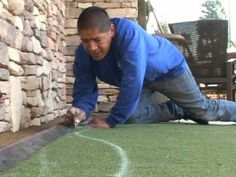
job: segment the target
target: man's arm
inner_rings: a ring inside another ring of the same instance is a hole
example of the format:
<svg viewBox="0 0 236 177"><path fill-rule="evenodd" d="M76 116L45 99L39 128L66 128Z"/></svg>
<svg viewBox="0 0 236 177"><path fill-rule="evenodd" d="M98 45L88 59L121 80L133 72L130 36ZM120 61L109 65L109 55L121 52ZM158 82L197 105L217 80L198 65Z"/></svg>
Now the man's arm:
<svg viewBox="0 0 236 177"><path fill-rule="evenodd" d="M81 46L77 49L76 54L75 61L73 67L74 71L75 79L73 90L73 98L72 107L80 108L81 110L85 112L87 118L89 116L96 106L98 94L98 89L96 81L96 77L93 71L92 65L88 55Z"/></svg>
<svg viewBox="0 0 236 177"><path fill-rule="evenodd" d="M147 53L146 48L147 48L142 32L139 28L138 31L135 26L130 26L132 27L127 29L123 38L120 43L119 49L121 54L121 58L120 63L121 61L122 78L121 82L120 91L115 106L112 108L110 116L106 120L110 127L114 127L118 123L125 123L129 117L133 114L137 107L143 85L144 78L147 65L147 61L146 57Z"/></svg>

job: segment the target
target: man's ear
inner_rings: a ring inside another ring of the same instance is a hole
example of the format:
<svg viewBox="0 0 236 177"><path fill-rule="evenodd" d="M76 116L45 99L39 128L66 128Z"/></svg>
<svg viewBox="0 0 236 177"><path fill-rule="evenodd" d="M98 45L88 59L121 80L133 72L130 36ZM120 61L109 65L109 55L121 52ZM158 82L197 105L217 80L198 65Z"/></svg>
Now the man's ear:
<svg viewBox="0 0 236 177"><path fill-rule="evenodd" d="M115 31L116 31L114 23L113 25L112 23L110 28L111 36L112 37L116 36L115 35Z"/></svg>

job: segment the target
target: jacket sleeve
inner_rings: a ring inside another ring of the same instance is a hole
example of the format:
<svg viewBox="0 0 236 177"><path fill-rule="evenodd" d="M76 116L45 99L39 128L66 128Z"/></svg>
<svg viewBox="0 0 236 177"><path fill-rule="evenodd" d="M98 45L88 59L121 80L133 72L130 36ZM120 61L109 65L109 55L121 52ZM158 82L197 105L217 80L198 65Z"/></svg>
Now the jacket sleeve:
<svg viewBox="0 0 236 177"><path fill-rule="evenodd" d="M115 106L111 109L111 113L109 117L108 117L106 121L110 126L110 127L114 127L117 123L125 123L128 118L132 115L137 107L143 85L144 77L147 63L146 56L146 45L143 37L140 31L133 29L129 29L123 38L120 42L119 48L121 55L121 64L122 76L120 90Z"/></svg>
<svg viewBox="0 0 236 177"><path fill-rule="evenodd" d="M98 94L98 89L96 81L96 77L94 73L93 74L92 64L88 55L81 46L77 49L73 68L74 73L75 77L75 80L73 90L73 99L72 106L80 108L85 112L87 117L89 116L96 106Z"/></svg>

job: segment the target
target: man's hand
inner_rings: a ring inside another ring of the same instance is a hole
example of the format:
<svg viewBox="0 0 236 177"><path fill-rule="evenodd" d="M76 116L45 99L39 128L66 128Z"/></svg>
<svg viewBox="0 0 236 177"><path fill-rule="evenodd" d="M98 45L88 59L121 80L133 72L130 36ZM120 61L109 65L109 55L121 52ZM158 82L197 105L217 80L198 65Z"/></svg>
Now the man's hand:
<svg viewBox="0 0 236 177"><path fill-rule="evenodd" d="M110 126L106 123L106 119L102 118L94 118L89 124L91 127L96 128L110 128Z"/></svg>
<svg viewBox="0 0 236 177"><path fill-rule="evenodd" d="M84 111L79 108L75 107L71 107L73 108L68 109L66 117L66 121L70 123L69 124L75 125L73 126L75 127L82 121L86 119L86 115Z"/></svg>

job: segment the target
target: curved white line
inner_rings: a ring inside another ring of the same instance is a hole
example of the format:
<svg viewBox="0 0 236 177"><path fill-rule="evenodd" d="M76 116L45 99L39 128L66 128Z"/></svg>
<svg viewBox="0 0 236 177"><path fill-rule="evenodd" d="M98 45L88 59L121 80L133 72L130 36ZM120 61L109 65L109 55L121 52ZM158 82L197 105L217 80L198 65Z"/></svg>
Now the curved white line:
<svg viewBox="0 0 236 177"><path fill-rule="evenodd" d="M41 152L39 156L40 164L40 166L39 177L43 177L43 175L47 174L49 170L47 163L48 165L48 163L46 155L44 152Z"/></svg>
<svg viewBox="0 0 236 177"><path fill-rule="evenodd" d="M51 175L50 170L53 168L57 168L57 163L55 162L48 161L50 160L47 158L46 152L44 152L44 150L39 154L40 168L38 177L52 176Z"/></svg>
<svg viewBox="0 0 236 177"><path fill-rule="evenodd" d="M121 160L121 164L120 168L116 174L113 176L117 177L121 177L125 176L128 170L128 166L129 162L128 157L125 151L119 146L108 141L101 139L99 139L83 135L81 133L85 132L83 131L78 131L80 132L75 132L75 134L83 138L85 138L91 140L100 142L104 144L106 144L112 147L120 156Z"/></svg>

